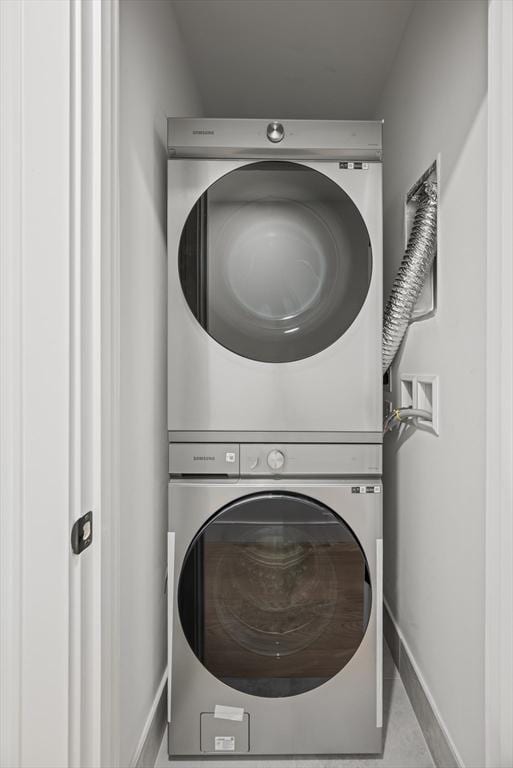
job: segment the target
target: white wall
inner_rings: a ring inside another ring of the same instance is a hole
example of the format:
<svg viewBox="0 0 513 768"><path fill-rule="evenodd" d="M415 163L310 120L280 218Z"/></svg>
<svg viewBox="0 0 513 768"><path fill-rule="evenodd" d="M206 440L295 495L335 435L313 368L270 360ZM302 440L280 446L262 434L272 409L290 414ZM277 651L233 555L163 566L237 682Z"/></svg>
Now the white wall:
<svg viewBox="0 0 513 768"><path fill-rule="evenodd" d="M122 445L121 468L121 766L129 766L166 665L165 632L166 615L164 594L167 512L166 317L166 116L200 114L200 105L169 3L151 0L122 0L120 12L121 102L121 429Z"/></svg>
<svg viewBox="0 0 513 768"><path fill-rule="evenodd" d="M486 137L487 34L487 2L436 1L418 3L411 16L381 101L379 116L384 118L385 158L384 205L386 294L403 252L403 208L405 192L441 152L441 201L438 311L435 318L412 325L394 368L393 391L398 398L398 373L434 373L440 376L440 437L418 431L402 441L388 436L385 447L385 596L465 766L484 765L484 539L485 377Z"/></svg>

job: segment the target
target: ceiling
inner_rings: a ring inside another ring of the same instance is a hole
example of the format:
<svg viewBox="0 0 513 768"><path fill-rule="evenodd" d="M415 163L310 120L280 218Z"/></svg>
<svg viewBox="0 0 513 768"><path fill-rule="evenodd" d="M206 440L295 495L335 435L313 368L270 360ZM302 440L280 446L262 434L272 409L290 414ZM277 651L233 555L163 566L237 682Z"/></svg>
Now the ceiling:
<svg viewBox="0 0 513 768"><path fill-rule="evenodd" d="M321 118L330 119L375 119L377 104L415 0L171 0L207 117Z"/></svg>

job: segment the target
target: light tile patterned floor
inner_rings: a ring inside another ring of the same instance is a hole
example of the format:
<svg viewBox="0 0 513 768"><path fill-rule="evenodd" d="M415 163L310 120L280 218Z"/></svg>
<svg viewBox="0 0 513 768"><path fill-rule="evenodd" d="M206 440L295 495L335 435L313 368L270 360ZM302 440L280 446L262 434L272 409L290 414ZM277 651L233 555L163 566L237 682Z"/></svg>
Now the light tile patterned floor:
<svg viewBox="0 0 513 768"><path fill-rule="evenodd" d="M262 760L256 759L223 761L210 758L204 761L192 760L174 760L170 762L167 755L166 737L164 739L154 768L232 768L420 768L434 768L434 764L401 680L394 665L390 652L385 644L384 649L384 720L386 725L384 755L373 758L350 756L346 758L318 759Z"/></svg>

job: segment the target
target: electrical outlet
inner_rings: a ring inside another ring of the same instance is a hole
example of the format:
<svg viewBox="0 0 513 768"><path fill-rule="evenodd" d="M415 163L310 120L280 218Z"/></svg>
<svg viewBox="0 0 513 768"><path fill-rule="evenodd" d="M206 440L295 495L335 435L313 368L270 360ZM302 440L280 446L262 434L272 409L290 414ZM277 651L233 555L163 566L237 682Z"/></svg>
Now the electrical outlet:
<svg viewBox="0 0 513 768"><path fill-rule="evenodd" d="M417 407L414 405L415 385L415 376L401 375L400 380L400 404L402 408L406 408Z"/></svg>
<svg viewBox="0 0 513 768"><path fill-rule="evenodd" d="M439 380L437 375L427 374L405 374L400 376L401 408L413 408L427 411L431 416L431 418L418 418L418 424L432 431L435 435L439 435Z"/></svg>
<svg viewBox="0 0 513 768"><path fill-rule="evenodd" d="M438 397L438 376L434 375L419 375L416 380L417 402L417 407L430 413L432 419L419 419L419 423L431 428L436 435L440 434L438 424L439 420Z"/></svg>

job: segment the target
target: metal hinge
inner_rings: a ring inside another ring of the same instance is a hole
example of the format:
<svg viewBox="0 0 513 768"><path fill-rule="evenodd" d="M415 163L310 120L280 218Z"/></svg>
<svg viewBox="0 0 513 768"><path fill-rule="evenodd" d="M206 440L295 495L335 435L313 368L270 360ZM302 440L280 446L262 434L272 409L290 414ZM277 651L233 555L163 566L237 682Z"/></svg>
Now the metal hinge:
<svg viewBox="0 0 513 768"><path fill-rule="evenodd" d="M82 517L75 521L71 533L71 544L73 552L78 555L88 547L89 547L93 539L93 515L92 511L87 511Z"/></svg>

